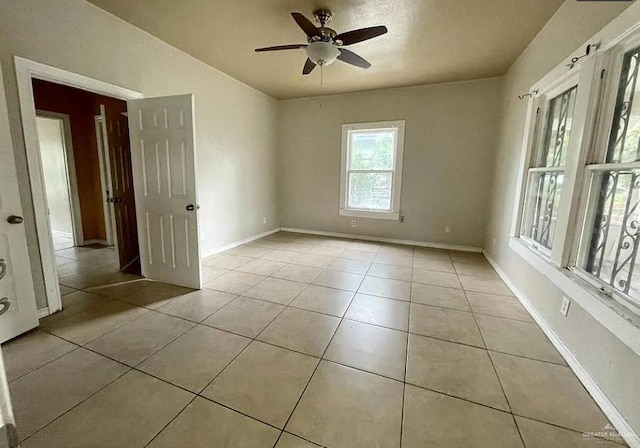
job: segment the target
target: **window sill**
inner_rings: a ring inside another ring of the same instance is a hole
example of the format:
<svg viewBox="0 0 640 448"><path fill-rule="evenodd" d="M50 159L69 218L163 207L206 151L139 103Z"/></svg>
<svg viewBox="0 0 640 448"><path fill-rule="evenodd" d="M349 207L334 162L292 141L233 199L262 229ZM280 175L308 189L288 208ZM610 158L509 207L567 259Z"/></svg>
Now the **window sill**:
<svg viewBox="0 0 640 448"><path fill-rule="evenodd" d="M568 269L555 266L546 259L515 237L510 237L509 247L566 294L569 298L575 302L636 353L640 356L640 316L636 315L613 299L603 294L591 284Z"/></svg>
<svg viewBox="0 0 640 448"><path fill-rule="evenodd" d="M339 209L339 215L342 216L354 217L376 219L389 220L393 220L398 221L400 216L398 212L371 211L365 210L359 210Z"/></svg>

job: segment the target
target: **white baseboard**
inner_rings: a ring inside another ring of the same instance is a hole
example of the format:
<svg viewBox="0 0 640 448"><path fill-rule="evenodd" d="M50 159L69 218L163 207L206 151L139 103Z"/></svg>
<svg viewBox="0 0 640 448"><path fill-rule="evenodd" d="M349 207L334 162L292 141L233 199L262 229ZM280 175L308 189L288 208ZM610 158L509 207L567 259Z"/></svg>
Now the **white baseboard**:
<svg viewBox="0 0 640 448"><path fill-rule="evenodd" d="M40 309L37 310L38 315L38 319L41 319L46 317L50 315L49 308L47 307Z"/></svg>
<svg viewBox="0 0 640 448"><path fill-rule="evenodd" d="M280 231L335 237L380 242L404 245L407 245L457 251L481 253L483 249L479 247L460 245L409 240L388 238L352 234L303 229L285 227L281 227Z"/></svg>
<svg viewBox="0 0 640 448"><path fill-rule="evenodd" d="M566 345L538 312L523 292L519 290L510 280L494 259L485 251L482 251L484 255L500 277L511 290L519 301L530 314L555 347L563 357L569 366L604 413L631 448L640 448L640 437L628 423L586 370Z"/></svg>
<svg viewBox="0 0 640 448"><path fill-rule="evenodd" d="M201 256L203 260L207 258L217 254L251 242L258 239L262 238L282 230L278 227L262 233L243 239L214 249L211 253Z"/></svg>

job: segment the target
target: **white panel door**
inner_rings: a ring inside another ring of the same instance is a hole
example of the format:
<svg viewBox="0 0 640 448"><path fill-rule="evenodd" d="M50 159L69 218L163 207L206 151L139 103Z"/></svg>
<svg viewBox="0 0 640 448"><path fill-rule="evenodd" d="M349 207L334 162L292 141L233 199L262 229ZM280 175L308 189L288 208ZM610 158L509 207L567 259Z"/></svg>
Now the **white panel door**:
<svg viewBox="0 0 640 448"><path fill-rule="evenodd" d="M6 101L2 80L2 75L0 70L0 314L0 343L5 341L38 326L36 303L25 232L22 215L12 143L10 134Z"/></svg>
<svg viewBox="0 0 640 448"><path fill-rule="evenodd" d="M201 288L197 200L195 170L195 137L192 94L166 97L150 98L128 101L128 115L140 251L142 274L149 279L194 288Z"/></svg>

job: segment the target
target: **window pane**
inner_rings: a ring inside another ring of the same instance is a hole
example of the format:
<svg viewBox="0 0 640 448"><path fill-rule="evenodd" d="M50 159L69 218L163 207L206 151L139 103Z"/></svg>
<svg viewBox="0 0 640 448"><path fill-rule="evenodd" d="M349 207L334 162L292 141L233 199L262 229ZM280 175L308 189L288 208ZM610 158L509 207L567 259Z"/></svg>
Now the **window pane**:
<svg viewBox="0 0 640 448"><path fill-rule="evenodd" d="M539 161L538 166L556 167L565 165L566 158L570 137L571 127L577 93L577 85L552 99L549 104L549 111L543 144Z"/></svg>
<svg viewBox="0 0 640 448"><path fill-rule="evenodd" d="M524 213L523 234L545 247L551 249L554 237L556 223L564 174L561 172L533 172L531 174L528 187Z"/></svg>
<svg viewBox="0 0 640 448"><path fill-rule="evenodd" d="M350 170L392 170L394 166L395 131L391 130L374 131L354 131L350 132Z"/></svg>
<svg viewBox="0 0 640 448"><path fill-rule="evenodd" d="M637 268L638 234L640 219L640 210L638 206L640 201L640 170L613 170L598 174L595 180L600 186L596 211L589 249L586 270L617 290L628 295L636 300L640 300L640 272Z"/></svg>
<svg viewBox="0 0 640 448"><path fill-rule="evenodd" d="M349 178L349 198L348 207L358 209L383 210L391 210L392 173L350 173Z"/></svg>
<svg viewBox="0 0 640 448"><path fill-rule="evenodd" d="M640 149L638 145L640 132L640 105L634 100L639 88L637 84L640 47L625 55L623 63L617 98L607 156L607 162L631 162L640 160Z"/></svg>

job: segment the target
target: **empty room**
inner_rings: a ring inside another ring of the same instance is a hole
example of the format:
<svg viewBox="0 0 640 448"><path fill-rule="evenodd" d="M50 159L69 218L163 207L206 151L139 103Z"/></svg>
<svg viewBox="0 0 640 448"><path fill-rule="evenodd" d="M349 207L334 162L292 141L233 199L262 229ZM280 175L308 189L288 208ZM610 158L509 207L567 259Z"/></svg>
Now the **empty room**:
<svg viewBox="0 0 640 448"><path fill-rule="evenodd" d="M462 0L290 1L0 0L0 447L15 448L558 448L640 447L640 104L640 3L632 0Z"/></svg>

